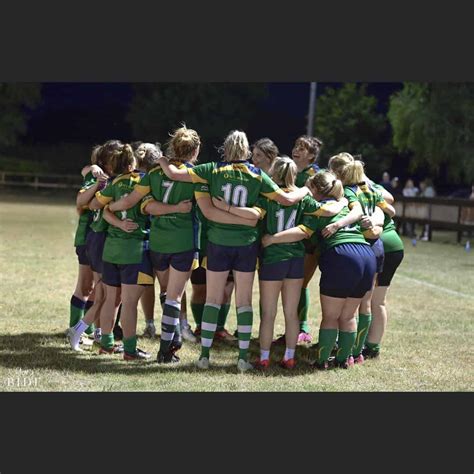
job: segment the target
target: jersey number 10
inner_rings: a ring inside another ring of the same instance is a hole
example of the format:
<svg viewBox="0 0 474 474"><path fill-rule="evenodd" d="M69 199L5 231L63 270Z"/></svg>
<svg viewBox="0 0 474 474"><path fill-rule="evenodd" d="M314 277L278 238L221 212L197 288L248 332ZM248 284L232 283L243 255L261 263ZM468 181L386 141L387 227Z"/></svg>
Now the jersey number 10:
<svg viewBox="0 0 474 474"><path fill-rule="evenodd" d="M229 183L221 187L221 189L224 193L224 199L227 204L231 204L235 206L242 207L247 207L248 192L247 188L242 185L236 185L232 191L232 185L233 184Z"/></svg>

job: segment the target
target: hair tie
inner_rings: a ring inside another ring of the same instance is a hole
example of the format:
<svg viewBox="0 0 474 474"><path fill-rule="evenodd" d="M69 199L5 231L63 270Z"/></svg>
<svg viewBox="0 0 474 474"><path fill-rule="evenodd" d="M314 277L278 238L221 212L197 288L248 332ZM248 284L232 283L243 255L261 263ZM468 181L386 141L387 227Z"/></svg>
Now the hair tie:
<svg viewBox="0 0 474 474"><path fill-rule="evenodd" d="M332 190L334 187L336 183L336 179L335 178L332 182L332 183L331 187L329 191L333 191Z"/></svg>

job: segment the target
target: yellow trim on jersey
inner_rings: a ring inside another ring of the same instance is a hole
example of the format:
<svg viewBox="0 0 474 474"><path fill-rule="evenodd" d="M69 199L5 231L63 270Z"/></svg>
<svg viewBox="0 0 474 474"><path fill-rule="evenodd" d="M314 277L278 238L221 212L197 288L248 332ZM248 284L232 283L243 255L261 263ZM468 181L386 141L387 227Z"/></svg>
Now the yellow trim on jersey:
<svg viewBox="0 0 474 474"><path fill-rule="evenodd" d="M151 189L151 187L138 184L136 184L134 188L134 192L135 190L144 196L149 193L150 193Z"/></svg>
<svg viewBox="0 0 474 474"><path fill-rule="evenodd" d="M141 179L139 174L137 173L131 172L133 173L128 173L121 175L114 179L115 180L111 183L114 184L115 184L125 179L129 179L138 183L140 180Z"/></svg>
<svg viewBox="0 0 474 474"><path fill-rule="evenodd" d="M213 170L212 173L215 174L228 171L237 171L237 170L250 175L251 176L261 181L262 180L262 176L255 173L249 170L247 166L241 163L233 163L235 164L231 164L224 166L218 168Z"/></svg>
<svg viewBox="0 0 474 474"><path fill-rule="evenodd" d="M255 206L254 205L252 209L254 209L259 212L260 215L259 220L262 220L265 216L267 211L265 209Z"/></svg>
<svg viewBox="0 0 474 474"><path fill-rule="evenodd" d="M155 201L152 196L150 196L148 197L143 199L143 200L140 206L140 210L142 214L147 215L149 214L145 211L145 207L152 201Z"/></svg>
<svg viewBox="0 0 474 474"><path fill-rule="evenodd" d="M353 202L348 204L349 209L352 210L355 206L359 205L358 206L362 207L360 203L361 202L355 201Z"/></svg>
<svg viewBox="0 0 474 474"><path fill-rule="evenodd" d="M154 281L153 277L147 274L140 272L138 273L137 284L148 285L153 285L154 283Z"/></svg>
<svg viewBox="0 0 474 474"><path fill-rule="evenodd" d="M195 173L192 168L187 168L187 171L190 176L191 176L193 184L194 183L199 183L208 184L208 181L202 178Z"/></svg>
<svg viewBox="0 0 474 474"><path fill-rule="evenodd" d="M302 224L301 224L296 227L300 228L308 237L311 237L314 232L313 230Z"/></svg>
<svg viewBox="0 0 474 474"><path fill-rule="evenodd" d="M382 209L387 209L388 205L388 203L384 200L382 201L378 203L377 202L377 207L381 208Z"/></svg>
<svg viewBox="0 0 474 474"><path fill-rule="evenodd" d="M152 169L149 170L148 174L150 174L154 172L159 171L162 169L160 165L156 165L158 166L152 168Z"/></svg>
<svg viewBox="0 0 474 474"><path fill-rule="evenodd" d="M204 256L201 263L201 267L205 269L207 269L207 256Z"/></svg>
<svg viewBox="0 0 474 474"><path fill-rule="evenodd" d="M273 192L267 193L263 193L261 192L260 194L270 200L275 200L275 198L277 195L281 195L285 193L280 189L278 190Z"/></svg>
<svg viewBox="0 0 474 474"><path fill-rule="evenodd" d="M194 195L197 201L198 200L201 198L206 198L204 197L210 198L210 194L207 192L196 191L195 190Z"/></svg>
<svg viewBox="0 0 474 474"><path fill-rule="evenodd" d="M97 191L95 195L95 196L100 203L104 205L108 204L113 198L102 195L100 191Z"/></svg>

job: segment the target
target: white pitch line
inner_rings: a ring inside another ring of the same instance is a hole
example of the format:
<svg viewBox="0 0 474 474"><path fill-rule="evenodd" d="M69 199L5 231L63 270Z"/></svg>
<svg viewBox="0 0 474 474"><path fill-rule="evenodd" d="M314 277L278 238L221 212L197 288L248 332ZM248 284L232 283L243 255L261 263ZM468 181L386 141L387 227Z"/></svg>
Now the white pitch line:
<svg viewBox="0 0 474 474"><path fill-rule="evenodd" d="M473 299L474 297L473 295L471 295L453 290L448 289L428 282L411 277L398 273L396 273L396 275L406 279L431 288L447 293L454 295L468 298Z"/></svg>

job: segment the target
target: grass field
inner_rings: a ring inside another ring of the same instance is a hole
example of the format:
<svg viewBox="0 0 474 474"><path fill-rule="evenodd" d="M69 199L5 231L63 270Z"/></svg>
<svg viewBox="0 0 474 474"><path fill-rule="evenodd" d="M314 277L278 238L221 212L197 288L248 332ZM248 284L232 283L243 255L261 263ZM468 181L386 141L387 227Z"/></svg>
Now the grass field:
<svg viewBox="0 0 474 474"><path fill-rule="evenodd" d="M73 246L73 238L77 220L72 197L51 196L30 191L20 193L1 190L0 199L0 391L345 391L472 391L474 381L472 344L474 312L474 252L466 253L462 246L455 244L455 233L434 232L434 242L419 242L415 248L406 239L406 257L394 279L389 297L389 323L380 358L348 370L313 372L308 361L313 358L306 347L298 347L299 368L291 373L277 367L266 373L238 374L235 367L237 348L229 345L216 345L212 353L213 369L203 374L192 366L199 353L199 346L187 343L180 352L182 362L178 367L159 366L155 361L159 340L139 339L139 346L152 352L153 358L147 363L126 363L118 356L98 356L96 349L78 354L71 351L64 335L69 319L69 300L75 286L77 262ZM320 309L318 293L319 271L311 284L311 331L316 337L320 319ZM229 329L232 333L236 326L235 310L231 309L228 321ZM280 313L277 320L276 334L283 333L283 319ZM139 335L144 331L144 319L140 309L139 316ZM251 347L253 357L258 353L258 342L254 340ZM258 308L258 292L255 284L254 308ZM275 361L282 355L280 348L271 355ZM255 318L253 338L257 336L258 313ZM157 309L154 315L158 323L160 314Z"/></svg>

